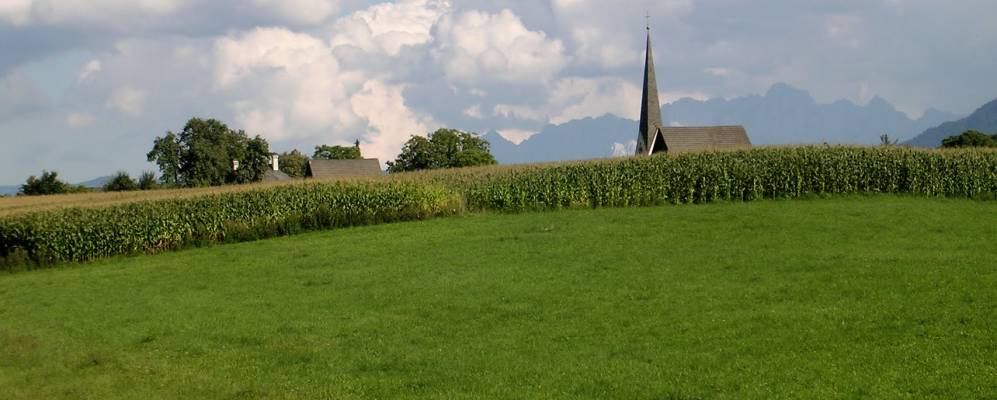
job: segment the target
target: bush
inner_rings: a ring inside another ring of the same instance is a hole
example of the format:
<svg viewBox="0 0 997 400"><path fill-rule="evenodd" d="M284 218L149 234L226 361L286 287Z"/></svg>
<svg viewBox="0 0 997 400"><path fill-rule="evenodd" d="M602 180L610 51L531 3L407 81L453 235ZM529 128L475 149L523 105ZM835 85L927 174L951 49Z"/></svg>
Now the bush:
<svg viewBox="0 0 997 400"><path fill-rule="evenodd" d="M70 185L58 179L58 173L54 171L43 171L40 178L36 178L34 175L30 176L21 187L19 193L21 195L45 195L66 193L72 191Z"/></svg>
<svg viewBox="0 0 997 400"><path fill-rule="evenodd" d="M120 171L111 177L111 178L103 187L104 191L133 191L139 189L139 185L131 178L127 172Z"/></svg>
<svg viewBox="0 0 997 400"><path fill-rule="evenodd" d="M151 190L159 188L155 172L149 171L144 171L140 177L137 184L140 190Z"/></svg>
<svg viewBox="0 0 997 400"><path fill-rule="evenodd" d="M959 135L947 137L943 140L941 148L985 147L997 147L997 134L990 136L974 130L969 130Z"/></svg>

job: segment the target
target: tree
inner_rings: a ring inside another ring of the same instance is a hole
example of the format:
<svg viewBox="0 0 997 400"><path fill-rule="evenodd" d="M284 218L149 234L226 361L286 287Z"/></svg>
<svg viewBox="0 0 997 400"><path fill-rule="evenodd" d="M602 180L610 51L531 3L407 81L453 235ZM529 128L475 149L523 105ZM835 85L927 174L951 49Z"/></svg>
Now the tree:
<svg viewBox="0 0 997 400"><path fill-rule="evenodd" d="M158 188L158 184L156 178L155 172L151 171L143 172L138 181L138 188L141 190L152 190Z"/></svg>
<svg viewBox="0 0 997 400"><path fill-rule="evenodd" d="M103 191L131 191L138 190L138 184L131 178L127 172L123 171L118 171L103 187Z"/></svg>
<svg viewBox="0 0 997 400"><path fill-rule="evenodd" d="M895 146L899 143L899 139L895 139L890 137L889 134L884 134L880 136L880 145L886 147L890 147Z"/></svg>
<svg viewBox="0 0 997 400"><path fill-rule="evenodd" d="M314 159L334 160L339 159L361 159L362 157L359 146L359 141L358 139L352 147L346 146L332 146L324 145L316 146L313 156Z"/></svg>
<svg viewBox="0 0 997 400"><path fill-rule="evenodd" d="M235 170L236 176L235 183L249 183L262 181L269 167L270 157L270 152L268 143L259 136L257 136L247 142L239 160L239 168Z"/></svg>
<svg viewBox="0 0 997 400"><path fill-rule="evenodd" d="M389 172L397 172L427 169L454 168L496 164L497 162L490 152L490 143L474 134L452 129L440 129L424 137L413 135L405 145L396 160L387 162Z"/></svg>
<svg viewBox="0 0 997 400"><path fill-rule="evenodd" d="M296 149L289 152L284 152L279 155L279 169L290 177L297 178L302 178L305 176L309 158Z"/></svg>
<svg viewBox="0 0 997 400"><path fill-rule="evenodd" d="M947 137L942 142L942 148L980 147L997 147L997 135L993 135L996 137L989 136L975 130L969 130L959 135Z"/></svg>
<svg viewBox="0 0 997 400"><path fill-rule="evenodd" d="M223 123L214 119L203 120L198 118L191 118L179 134L169 132L163 137L155 138L153 149L147 154L148 161L157 163L162 174L160 179L164 184L174 186L212 186L225 184L254 182L263 178L268 167L269 153L269 144L262 138L258 136L250 140L243 130L236 131L229 128Z"/></svg>
<svg viewBox="0 0 997 400"><path fill-rule="evenodd" d="M18 194L27 196L57 194L69 192L68 184L58 179L58 173L54 171L51 172L43 171L40 178L37 178L33 175L26 180L26 183L22 185Z"/></svg>
<svg viewBox="0 0 997 400"><path fill-rule="evenodd" d="M164 137L157 137L154 141L153 149L147 155L147 160L151 162L155 161L159 168L162 174L160 179L165 186L181 186L180 162L182 155L181 145L176 135L169 131Z"/></svg>

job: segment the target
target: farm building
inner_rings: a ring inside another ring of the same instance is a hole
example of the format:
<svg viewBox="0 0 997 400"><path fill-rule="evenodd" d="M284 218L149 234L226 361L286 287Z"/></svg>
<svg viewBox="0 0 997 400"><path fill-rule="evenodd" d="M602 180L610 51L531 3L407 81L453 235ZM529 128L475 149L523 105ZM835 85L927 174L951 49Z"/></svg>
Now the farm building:
<svg viewBox="0 0 997 400"><path fill-rule="evenodd" d="M318 160L309 160L306 172L306 177L319 179L328 178L359 177L367 177L383 175L378 159L358 159L336 160L326 160L322 159Z"/></svg>
<svg viewBox="0 0 997 400"><path fill-rule="evenodd" d="M643 89L640 118L639 132L637 140L636 155L648 155L666 152L681 152L709 150L749 148L751 144L744 126L669 127L663 126L654 66L649 25L648 27L647 42Z"/></svg>
<svg viewBox="0 0 997 400"><path fill-rule="evenodd" d="M274 182L287 181L293 179L285 173L279 170L279 157L277 153L270 153L270 168L264 176L263 181L266 182Z"/></svg>

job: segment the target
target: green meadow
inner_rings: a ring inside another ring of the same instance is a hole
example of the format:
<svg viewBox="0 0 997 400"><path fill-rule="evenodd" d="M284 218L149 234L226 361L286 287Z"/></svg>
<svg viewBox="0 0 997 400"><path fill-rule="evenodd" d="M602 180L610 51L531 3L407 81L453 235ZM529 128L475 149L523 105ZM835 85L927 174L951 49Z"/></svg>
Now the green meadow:
<svg viewBox="0 0 997 400"><path fill-rule="evenodd" d="M127 257L0 276L0 399L503 398L739 399L808 398L996 398L997 387L997 202L881 195L802 200L504 214L491 213L335 230L147 256Z"/></svg>

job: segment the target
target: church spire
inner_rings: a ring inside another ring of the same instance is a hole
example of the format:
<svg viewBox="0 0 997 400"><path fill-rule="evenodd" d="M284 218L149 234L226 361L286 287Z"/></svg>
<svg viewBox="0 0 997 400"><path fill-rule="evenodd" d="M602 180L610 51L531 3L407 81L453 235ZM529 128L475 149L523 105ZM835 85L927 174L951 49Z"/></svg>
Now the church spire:
<svg viewBox="0 0 997 400"><path fill-rule="evenodd" d="M636 155L645 155L649 154L651 149L649 147L658 131L658 127L662 126L661 116L652 50L649 22L649 15L648 17L646 55L640 119L639 134L637 140Z"/></svg>

